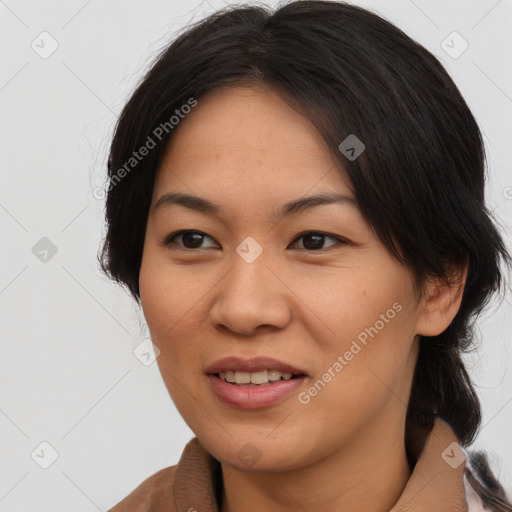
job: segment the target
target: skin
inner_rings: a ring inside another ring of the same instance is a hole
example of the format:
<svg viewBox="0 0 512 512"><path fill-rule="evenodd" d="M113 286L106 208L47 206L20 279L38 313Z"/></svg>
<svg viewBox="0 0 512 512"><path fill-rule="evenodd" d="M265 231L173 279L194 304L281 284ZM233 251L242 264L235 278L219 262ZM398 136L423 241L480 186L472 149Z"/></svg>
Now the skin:
<svg viewBox="0 0 512 512"><path fill-rule="evenodd" d="M268 87L226 86L208 92L175 130L157 174L147 226L140 275L141 302L153 342L162 351L157 360L165 384L180 414L205 448L222 463L224 487L220 511L298 510L387 512L399 498L410 476L404 443L405 414L418 350L418 335L438 335L449 325L460 305L466 270L456 270L459 285L446 286L436 280L428 281L424 296L414 295L412 273L393 258L366 223L357 206L346 204L322 205L277 221L271 212L288 201L319 192L337 192L353 197L342 169L313 125ZM233 355L248 357L267 355L304 369L308 376L299 392L307 391L350 346L359 333L374 324L396 302L403 307L307 405L299 402L295 392L271 407L254 410L233 408L218 401L205 374L206 366L223 357ZM157 200L169 191L197 195L220 205L222 213L220 217L175 204L154 209ZM251 264L240 257L235 249L249 235L263 247L263 253ZM197 248L186 248L180 236L165 246L166 237L183 228L207 234ZM248 468L236 455L250 441L262 456L254 466ZM297 237L305 231L328 233L315 249L307 249L308 237Z"/></svg>

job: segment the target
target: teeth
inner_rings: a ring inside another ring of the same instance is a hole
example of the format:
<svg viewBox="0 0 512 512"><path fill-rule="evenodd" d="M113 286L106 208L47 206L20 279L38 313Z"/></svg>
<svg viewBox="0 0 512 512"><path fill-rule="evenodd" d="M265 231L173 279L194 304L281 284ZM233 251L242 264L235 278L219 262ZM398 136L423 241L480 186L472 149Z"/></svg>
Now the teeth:
<svg viewBox="0 0 512 512"><path fill-rule="evenodd" d="M242 384L249 384L251 381L251 374L247 372L240 372L236 371L234 375L235 379L235 383Z"/></svg>
<svg viewBox="0 0 512 512"><path fill-rule="evenodd" d="M265 370L263 371L250 373L250 382L254 384L264 384L268 382L269 380L268 376L268 372L269 371Z"/></svg>
<svg viewBox="0 0 512 512"><path fill-rule="evenodd" d="M264 371L255 372L231 371L219 372L219 376L222 380L239 385L262 385L267 384L270 382L275 382L282 379L285 380L290 380L292 377L292 373L281 372L277 370L262 370Z"/></svg>
<svg viewBox="0 0 512 512"><path fill-rule="evenodd" d="M276 370L271 370L268 372L268 376L269 380L273 382L276 381L280 380L282 373ZM286 374L284 375L288 375L290 374Z"/></svg>

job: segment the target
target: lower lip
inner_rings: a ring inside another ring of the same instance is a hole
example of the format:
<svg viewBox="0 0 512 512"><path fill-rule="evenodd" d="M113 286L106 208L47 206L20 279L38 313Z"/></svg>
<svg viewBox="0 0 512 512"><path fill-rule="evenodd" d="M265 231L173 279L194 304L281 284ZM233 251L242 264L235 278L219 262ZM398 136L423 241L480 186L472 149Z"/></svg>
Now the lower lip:
<svg viewBox="0 0 512 512"><path fill-rule="evenodd" d="M269 384L257 386L238 386L227 382L214 375L208 375L208 378L216 394L221 401L228 405L239 408L247 409L251 409L268 407L276 403L285 396L290 394L297 390L302 384L306 378L305 376L295 378L288 380L281 380Z"/></svg>

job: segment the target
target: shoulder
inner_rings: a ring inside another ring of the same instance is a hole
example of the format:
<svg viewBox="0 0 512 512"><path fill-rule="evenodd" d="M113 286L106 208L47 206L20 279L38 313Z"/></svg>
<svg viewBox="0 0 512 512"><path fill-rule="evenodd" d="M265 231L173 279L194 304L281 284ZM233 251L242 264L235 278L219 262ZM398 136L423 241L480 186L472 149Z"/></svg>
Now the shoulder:
<svg viewBox="0 0 512 512"><path fill-rule="evenodd" d="M149 477L141 483L127 496L107 512L156 512L160 511L175 512L174 493L173 495L174 480L177 464L160 470Z"/></svg>
<svg viewBox="0 0 512 512"><path fill-rule="evenodd" d="M177 464L160 470L144 480L127 496L107 512L176 512L176 510L188 510L192 501L203 504L201 510L215 510L217 499L216 495L221 475L220 463L202 446L198 439L194 437L187 443Z"/></svg>

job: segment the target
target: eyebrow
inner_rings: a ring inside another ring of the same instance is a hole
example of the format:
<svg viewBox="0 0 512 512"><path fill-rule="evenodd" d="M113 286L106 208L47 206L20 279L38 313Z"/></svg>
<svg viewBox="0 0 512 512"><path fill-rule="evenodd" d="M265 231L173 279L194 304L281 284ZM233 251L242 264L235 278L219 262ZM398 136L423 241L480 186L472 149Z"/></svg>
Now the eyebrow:
<svg viewBox="0 0 512 512"><path fill-rule="evenodd" d="M343 194L325 192L314 195L303 197L286 203L278 208L274 213L274 217L281 218L306 211L321 205L332 204L346 204L350 206L357 207L357 203L354 198ZM220 206L204 198L197 196L181 193L174 192L165 194L159 198L154 207L154 211L164 206L179 205L204 213L220 217L222 210Z"/></svg>

